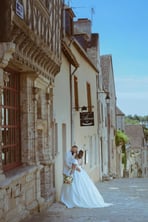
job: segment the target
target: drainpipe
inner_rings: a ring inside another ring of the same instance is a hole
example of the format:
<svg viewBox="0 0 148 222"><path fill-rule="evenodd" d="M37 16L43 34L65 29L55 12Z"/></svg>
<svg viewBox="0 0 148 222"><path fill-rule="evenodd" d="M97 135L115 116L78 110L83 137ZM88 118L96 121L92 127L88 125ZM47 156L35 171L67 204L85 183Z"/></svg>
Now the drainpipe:
<svg viewBox="0 0 148 222"><path fill-rule="evenodd" d="M73 145L74 141L73 142L74 136L73 138L74 131L73 127L74 129L73 122L73 112L72 114L73 110L73 89L72 85L73 87L72 81L72 77L78 68L79 67L74 67L76 68L72 71L71 67L71 63L69 66L70 80L70 108L71 118L70 116L71 120L71 147Z"/></svg>

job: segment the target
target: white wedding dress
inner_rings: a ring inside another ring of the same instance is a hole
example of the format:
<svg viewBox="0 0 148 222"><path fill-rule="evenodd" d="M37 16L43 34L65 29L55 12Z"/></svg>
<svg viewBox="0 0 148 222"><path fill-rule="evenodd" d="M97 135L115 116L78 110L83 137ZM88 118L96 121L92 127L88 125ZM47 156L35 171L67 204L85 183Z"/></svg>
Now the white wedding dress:
<svg viewBox="0 0 148 222"><path fill-rule="evenodd" d="M65 204L67 207L68 208L80 207L81 208L97 208L106 207L111 205L113 204L105 203L103 199L97 188L84 169L79 166L81 169L81 171L80 172L75 170L73 176L73 180L72 184L63 184L61 192L61 202ZM78 165L78 161L76 159L77 163Z"/></svg>

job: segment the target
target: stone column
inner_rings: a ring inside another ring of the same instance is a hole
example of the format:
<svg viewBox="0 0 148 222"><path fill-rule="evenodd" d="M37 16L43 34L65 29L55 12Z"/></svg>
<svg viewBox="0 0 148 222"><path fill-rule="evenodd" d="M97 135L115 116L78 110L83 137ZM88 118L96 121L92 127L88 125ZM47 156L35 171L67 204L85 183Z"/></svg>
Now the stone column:
<svg viewBox="0 0 148 222"><path fill-rule="evenodd" d="M34 73L22 73L21 76L21 121L22 125L21 128L23 128L21 137L22 139L22 151L23 149L22 156L22 162L25 164L29 165L33 165L38 163L38 153L36 149L36 106L38 89L34 86L34 81L37 75Z"/></svg>
<svg viewBox="0 0 148 222"><path fill-rule="evenodd" d="M48 89L47 87L46 94L46 104L45 104L47 109L46 113L47 123L47 142L46 151L47 155L44 159L43 163L42 163L44 167L41 172L41 194L44 198L49 200L50 201L55 199L55 171L54 173L55 169L54 164L55 164L54 159L55 159L54 152L53 132L53 114L52 116L53 108L53 90L51 86L51 84Z"/></svg>
<svg viewBox="0 0 148 222"><path fill-rule="evenodd" d="M48 121L47 128L47 138L48 142L47 143L48 147L47 147L49 155L49 160L47 161L49 161L53 160L52 143L52 119L51 121L52 116L51 118L52 112L52 104L53 94L51 90L52 89L47 89L46 97L47 105L47 114L46 112L47 118L47 123Z"/></svg>
<svg viewBox="0 0 148 222"><path fill-rule="evenodd" d="M12 58L13 54L15 51L15 44L10 42L5 43L5 42L1 43L0 44L0 106L1 108L2 102L3 87L4 83L4 68L7 67L8 64L10 59ZM2 148L3 144L2 137L2 129L0 132L0 182L4 180L5 178L5 176L3 172L2 159ZM2 125L2 109L0 108L0 125Z"/></svg>

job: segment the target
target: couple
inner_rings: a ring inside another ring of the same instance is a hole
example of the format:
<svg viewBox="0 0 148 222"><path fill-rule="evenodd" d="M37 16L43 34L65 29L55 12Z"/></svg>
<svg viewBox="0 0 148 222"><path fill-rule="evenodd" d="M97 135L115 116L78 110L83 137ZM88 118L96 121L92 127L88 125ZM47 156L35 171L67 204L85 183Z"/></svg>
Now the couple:
<svg viewBox="0 0 148 222"><path fill-rule="evenodd" d="M78 153L78 148L76 145L72 146L71 151L68 151L66 155L63 174L64 174L64 181L61 192L61 202L65 204L68 208L78 207L85 208L95 208L106 207L111 205L113 204L105 203L103 199L103 198L99 192L95 185L88 175L82 167L82 162L83 152L81 149Z"/></svg>

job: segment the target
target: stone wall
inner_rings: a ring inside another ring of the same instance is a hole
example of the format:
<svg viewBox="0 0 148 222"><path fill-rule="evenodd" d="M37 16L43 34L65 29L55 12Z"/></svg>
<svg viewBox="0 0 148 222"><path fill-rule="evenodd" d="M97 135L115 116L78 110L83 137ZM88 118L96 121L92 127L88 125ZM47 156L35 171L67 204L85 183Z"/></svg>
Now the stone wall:
<svg viewBox="0 0 148 222"><path fill-rule="evenodd" d="M28 215L30 214L30 212L35 210L39 211L43 205L43 200L40 196L39 193L40 189L38 185L38 181L40 181L40 168L31 166L26 166L28 167L22 167L18 169L12 171L6 174L6 179L2 182L0 184L0 221L3 222L9 222L9 221L13 222L17 222L24 218Z"/></svg>

